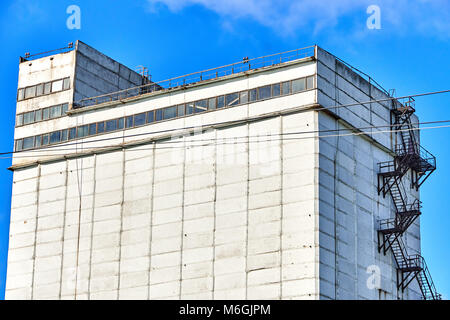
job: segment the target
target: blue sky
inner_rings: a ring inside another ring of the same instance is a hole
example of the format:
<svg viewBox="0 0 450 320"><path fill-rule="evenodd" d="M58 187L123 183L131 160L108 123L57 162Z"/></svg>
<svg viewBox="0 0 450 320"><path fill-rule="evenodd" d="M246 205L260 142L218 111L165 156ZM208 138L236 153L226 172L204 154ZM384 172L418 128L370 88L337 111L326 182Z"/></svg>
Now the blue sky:
<svg viewBox="0 0 450 320"><path fill-rule="evenodd" d="M254 57L317 44L372 76L387 89L395 88L399 96L431 91L450 89L449 73L450 69L450 4L447 0L419 1L381 1L351 0L331 1L309 0L231 0L223 1L199 0L55 1L4 0L0 2L0 117L2 132L0 139L0 151L10 151L13 147L14 118L19 56L27 52L35 53L66 46L68 42L79 39L132 68L141 65L147 66L154 80L160 80L241 60L245 56ZM450 215L447 202L450 183L450 129L424 130L421 143L437 157L438 169L420 189L423 205L422 224L422 249L436 285L445 298L450 298L450 276L448 270L450 266ZM4 298L6 271L12 174L5 169L11 165L10 159L0 159L0 299ZM417 99L417 112L421 121L450 120L450 93ZM73 3L81 8L81 30L68 30L66 8ZM381 16L381 29L368 29L366 25L368 5L379 5Z"/></svg>

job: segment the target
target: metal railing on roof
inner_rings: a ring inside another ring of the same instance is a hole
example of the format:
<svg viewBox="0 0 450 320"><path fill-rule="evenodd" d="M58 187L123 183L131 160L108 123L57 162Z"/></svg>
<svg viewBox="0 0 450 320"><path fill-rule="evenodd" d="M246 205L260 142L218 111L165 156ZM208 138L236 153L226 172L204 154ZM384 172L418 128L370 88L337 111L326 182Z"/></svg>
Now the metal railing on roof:
<svg viewBox="0 0 450 320"><path fill-rule="evenodd" d="M201 82L247 71L254 70L265 67L278 65L282 63L315 56L315 45L307 47L269 55L251 59L247 57L241 61L223 66L205 70L157 82L153 82L139 86L130 88L115 92L93 97L84 98L74 103L74 108L79 108L103 103L107 102L120 100L152 92L171 89Z"/></svg>
<svg viewBox="0 0 450 320"><path fill-rule="evenodd" d="M72 42L71 42L65 47L56 49L48 51L35 54L30 54L29 52L25 53L24 57L20 56L20 63L32 60L41 58L59 53L63 53L71 51L75 48Z"/></svg>

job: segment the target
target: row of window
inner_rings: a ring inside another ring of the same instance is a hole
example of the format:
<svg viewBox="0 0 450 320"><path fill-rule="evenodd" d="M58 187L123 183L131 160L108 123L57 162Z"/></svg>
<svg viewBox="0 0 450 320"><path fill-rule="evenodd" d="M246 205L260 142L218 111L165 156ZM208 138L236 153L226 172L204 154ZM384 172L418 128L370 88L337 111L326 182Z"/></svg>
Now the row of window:
<svg viewBox="0 0 450 320"><path fill-rule="evenodd" d="M68 105L66 102L65 104L57 105L33 111L20 114L16 115L16 127L33 123L43 121L60 117L65 115L68 110Z"/></svg>
<svg viewBox="0 0 450 320"><path fill-rule="evenodd" d="M31 149L76 139L140 126L156 122L223 108L258 101L307 90L314 88L314 76L302 78L293 80L264 86L258 88L237 92L197 101L158 109L125 117L88 124L27 138L16 140L16 151Z"/></svg>
<svg viewBox="0 0 450 320"><path fill-rule="evenodd" d="M61 91L65 90L70 89L70 77L52 81L22 88L18 89L17 101L28 99Z"/></svg>

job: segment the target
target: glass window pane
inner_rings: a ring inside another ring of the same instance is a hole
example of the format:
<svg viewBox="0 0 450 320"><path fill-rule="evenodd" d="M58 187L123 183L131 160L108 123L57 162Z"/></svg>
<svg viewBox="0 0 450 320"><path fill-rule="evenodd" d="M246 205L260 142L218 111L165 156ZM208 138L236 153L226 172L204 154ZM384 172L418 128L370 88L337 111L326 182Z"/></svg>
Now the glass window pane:
<svg viewBox="0 0 450 320"><path fill-rule="evenodd" d="M49 143L49 134L44 134L42 137L42 145L48 145Z"/></svg>
<svg viewBox="0 0 450 320"><path fill-rule="evenodd" d="M61 140L61 132L59 131L55 131L57 132L52 132L50 135L50 144L57 143L59 143Z"/></svg>
<svg viewBox="0 0 450 320"><path fill-rule="evenodd" d="M44 110L43 108L43 120L48 120L50 115L49 108L45 108Z"/></svg>
<svg viewBox="0 0 450 320"><path fill-rule="evenodd" d="M230 106L237 105L239 102L239 94L237 93L226 94L226 106Z"/></svg>
<svg viewBox="0 0 450 320"><path fill-rule="evenodd" d="M253 90L249 90L249 100L250 102L255 101L256 101L257 94L257 90L255 89L251 89Z"/></svg>
<svg viewBox="0 0 450 320"><path fill-rule="evenodd" d="M18 116L17 114L16 121L16 126L20 126L23 125L23 114L19 114Z"/></svg>
<svg viewBox="0 0 450 320"><path fill-rule="evenodd" d="M311 89L314 88L314 76L309 76L311 77L307 77L307 89Z"/></svg>
<svg viewBox="0 0 450 320"><path fill-rule="evenodd" d="M44 94L50 94L51 90L51 82L47 82L49 83L45 83L44 86Z"/></svg>
<svg viewBox="0 0 450 320"><path fill-rule="evenodd" d="M35 137L35 147L37 147L37 148L42 146L42 137L43 136L39 135Z"/></svg>
<svg viewBox="0 0 450 320"><path fill-rule="evenodd" d="M209 99L208 100L208 109L211 110L215 110L216 108L216 98L211 98Z"/></svg>
<svg viewBox="0 0 450 320"><path fill-rule="evenodd" d="M146 113L142 113L140 114L134 115L134 126L140 126L145 124L146 122Z"/></svg>
<svg viewBox="0 0 450 320"><path fill-rule="evenodd" d="M103 133L105 130L104 122L98 122L97 125L97 133Z"/></svg>
<svg viewBox="0 0 450 320"><path fill-rule="evenodd" d="M61 116L61 112L62 108L61 105L56 105L58 106L54 106L50 107L50 118L54 118L59 117Z"/></svg>
<svg viewBox="0 0 450 320"><path fill-rule="evenodd" d="M188 114L189 115L194 113L194 104L192 103L187 103L186 106L186 114Z"/></svg>
<svg viewBox="0 0 450 320"><path fill-rule="evenodd" d="M63 104L62 107L62 115L65 115L68 110L68 104L66 103L67 104Z"/></svg>
<svg viewBox="0 0 450 320"><path fill-rule="evenodd" d="M207 100L205 99L203 100L201 100L194 102L195 113L198 113L203 112L207 110Z"/></svg>
<svg viewBox="0 0 450 320"><path fill-rule="evenodd" d="M84 137L88 135L88 125L82 125L84 126L79 126L77 130L77 137L80 138Z"/></svg>
<svg viewBox="0 0 450 320"><path fill-rule="evenodd" d="M36 86L31 86L33 87L29 87L25 89L25 99L35 97L36 93Z"/></svg>
<svg viewBox="0 0 450 320"><path fill-rule="evenodd" d="M163 117L164 119L168 119L175 118L176 116L176 107L174 106L172 107L168 107L163 109Z"/></svg>
<svg viewBox="0 0 450 320"><path fill-rule="evenodd" d="M131 128L133 125L133 116L130 116L126 117L126 128Z"/></svg>
<svg viewBox="0 0 450 320"><path fill-rule="evenodd" d="M159 110L155 110L155 120L158 121L162 120L162 109L157 109Z"/></svg>
<svg viewBox="0 0 450 320"><path fill-rule="evenodd" d="M63 79L63 90L66 90L70 88L70 78L67 78Z"/></svg>
<svg viewBox="0 0 450 320"><path fill-rule="evenodd" d="M28 112L24 114L23 123L26 124L30 124L30 123L34 122L34 111L30 112Z"/></svg>
<svg viewBox="0 0 450 320"><path fill-rule="evenodd" d="M23 149L23 141L24 140L20 139L16 141L16 149L14 150L19 151Z"/></svg>
<svg viewBox="0 0 450 320"><path fill-rule="evenodd" d="M18 95L17 100L19 101L24 99L25 90L23 88L18 90ZM17 140L20 141L22 140Z"/></svg>
<svg viewBox="0 0 450 320"><path fill-rule="evenodd" d="M106 127L105 131L108 132L112 131L117 130L117 119L113 119L115 120L110 120L106 121Z"/></svg>
<svg viewBox="0 0 450 320"><path fill-rule="evenodd" d="M36 86L36 96L40 96L43 95L44 88L44 84L40 84Z"/></svg>
<svg viewBox="0 0 450 320"><path fill-rule="evenodd" d="M91 124L89 124L88 134L90 135L94 135L96 134L96 130L97 124L95 123Z"/></svg>
<svg viewBox="0 0 450 320"><path fill-rule="evenodd" d="M280 96L281 92L281 88L279 83L275 84L273 84L272 87L272 94L274 97L279 96Z"/></svg>
<svg viewBox="0 0 450 320"><path fill-rule="evenodd" d="M125 118L119 118L118 121L118 129L123 129L124 127L125 122Z"/></svg>
<svg viewBox="0 0 450 320"><path fill-rule="evenodd" d="M149 111L148 113L147 111L147 123L150 123L154 122L154 113L153 111Z"/></svg>
<svg viewBox="0 0 450 320"><path fill-rule="evenodd" d="M306 79L304 78L300 79L294 80L292 82L292 91L293 93L301 91L304 91L306 88Z"/></svg>
<svg viewBox="0 0 450 320"><path fill-rule="evenodd" d="M68 129L69 131L69 140L71 140L75 139L76 135L76 128L72 128Z"/></svg>
<svg viewBox="0 0 450 320"><path fill-rule="evenodd" d="M218 96L217 99L217 109L222 108L225 106L225 96Z"/></svg>
<svg viewBox="0 0 450 320"><path fill-rule="evenodd" d="M62 129L61 137L61 141L67 141L68 139L68 129L64 129L63 131Z"/></svg>
<svg viewBox="0 0 450 320"><path fill-rule="evenodd" d="M179 105L177 107L177 116L180 117L184 116L185 114L185 105L183 104Z"/></svg>
<svg viewBox="0 0 450 320"><path fill-rule="evenodd" d="M23 149L30 149L34 147L34 137L28 137L23 139Z"/></svg>
<svg viewBox="0 0 450 320"><path fill-rule="evenodd" d="M57 92L62 90L63 80L56 80L58 81L53 81L52 84L52 90L50 91L54 92Z"/></svg>
<svg viewBox="0 0 450 320"><path fill-rule="evenodd" d="M42 121L42 109L40 110L36 110L35 113L35 119L36 123L38 121Z"/></svg>
<svg viewBox="0 0 450 320"><path fill-rule="evenodd" d="M240 104L244 104L248 102L248 91L244 91L240 93Z"/></svg>
<svg viewBox="0 0 450 320"><path fill-rule="evenodd" d="M291 93L290 88L290 81L286 81L288 82L283 82L282 85L282 94L284 95L289 94Z"/></svg>
<svg viewBox="0 0 450 320"><path fill-rule="evenodd" d="M267 86L266 86L258 88L258 92L259 96L258 95L259 100L266 99L271 97L271 86L269 85Z"/></svg>

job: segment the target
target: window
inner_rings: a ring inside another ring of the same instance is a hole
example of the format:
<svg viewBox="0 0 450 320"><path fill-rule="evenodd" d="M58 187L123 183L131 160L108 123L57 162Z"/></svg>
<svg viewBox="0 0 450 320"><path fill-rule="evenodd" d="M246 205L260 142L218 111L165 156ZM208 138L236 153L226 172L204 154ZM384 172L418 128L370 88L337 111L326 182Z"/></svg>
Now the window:
<svg viewBox="0 0 450 320"><path fill-rule="evenodd" d="M251 89L253 90L249 90L249 101L251 102L256 101L257 93L257 89Z"/></svg>
<svg viewBox="0 0 450 320"><path fill-rule="evenodd" d="M51 92L51 82L47 82L49 83L45 83L44 86L44 94L50 94Z"/></svg>
<svg viewBox="0 0 450 320"><path fill-rule="evenodd" d="M88 128L89 135L95 135L96 133L96 123L92 123L94 124L89 124L89 130Z"/></svg>
<svg viewBox="0 0 450 320"><path fill-rule="evenodd" d="M150 123L154 121L154 113L153 111L149 111L148 113L147 111L147 123Z"/></svg>
<svg viewBox="0 0 450 320"><path fill-rule="evenodd" d="M68 139L68 129L64 129L63 131L62 129L61 136L61 141L67 141Z"/></svg>
<svg viewBox="0 0 450 320"><path fill-rule="evenodd" d="M62 91L63 81L64 80L56 80L58 81L53 81L52 83L52 87L51 92L55 92Z"/></svg>
<svg viewBox="0 0 450 320"><path fill-rule="evenodd" d="M52 132L50 135L50 144L57 143L61 141L61 132L59 131L55 131L57 132Z"/></svg>
<svg viewBox="0 0 450 320"><path fill-rule="evenodd" d="M63 104L62 107L62 115L65 115L68 110L68 104L66 103L67 104Z"/></svg>
<svg viewBox="0 0 450 320"><path fill-rule="evenodd" d="M58 105L50 107L50 118L56 118L61 116L61 109L62 111L61 105Z"/></svg>
<svg viewBox="0 0 450 320"><path fill-rule="evenodd" d="M134 126L140 126L145 124L146 122L146 113L142 113L140 114L134 115Z"/></svg>
<svg viewBox="0 0 450 320"><path fill-rule="evenodd" d="M208 99L208 110L215 110L216 108L216 98L212 98Z"/></svg>
<svg viewBox="0 0 450 320"><path fill-rule="evenodd" d="M79 126L77 130L77 136L78 138L82 138L88 135L88 125L82 125L84 126Z"/></svg>
<svg viewBox="0 0 450 320"><path fill-rule="evenodd" d="M177 115L180 117L185 115L185 105L183 104L179 105L177 107Z"/></svg>
<svg viewBox="0 0 450 320"><path fill-rule="evenodd" d="M225 100L224 96L220 96L218 97L217 98L217 106L218 110L219 108L223 108L225 105Z"/></svg>
<svg viewBox="0 0 450 320"><path fill-rule="evenodd" d="M108 132L113 131L117 129L117 119L113 119L115 120L110 120L106 121L106 123L105 128L106 126L105 132Z"/></svg>
<svg viewBox="0 0 450 320"><path fill-rule="evenodd" d="M279 96L280 96L281 92L281 88L279 83L277 84L273 84L272 87L272 94L274 97Z"/></svg>
<svg viewBox="0 0 450 320"><path fill-rule="evenodd" d="M76 135L76 128L72 128L68 129L69 131L69 140L71 140L75 139Z"/></svg>
<svg viewBox="0 0 450 320"><path fill-rule="evenodd" d="M240 93L240 103L243 104L247 103L248 101L248 91L244 91Z"/></svg>
<svg viewBox="0 0 450 320"><path fill-rule="evenodd" d="M163 115L164 119L168 119L175 118L176 116L176 108L175 106L173 107L164 108L163 111L164 114Z"/></svg>
<svg viewBox="0 0 450 320"><path fill-rule="evenodd" d="M194 113L194 104L192 103L187 103L186 106L186 114L188 114L189 115Z"/></svg>
<svg viewBox="0 0 450 320"><path fill-rule="evenodd" d="M39 135L35 137L35 147L41 147L42 143L42 137L43 136Z"/></svg>
<svg viewBox="0 0 450 320"><path fill-rule="evenodd" d="M44 89L44 84L40 84L36 86L36 96L40 96L43 95L44 91L43 93Z"/></svg>
<svg viewBox="0 0 450 320"><path fill-rule="evenodd" d="M97 133L103 133L105 130L104 122L98 122L97 125Z"/></svg>
<svg viewBox="0 0 450 320"><path fill-rule="evenodd" d="M25 95L25 89L19 89L18 91L18 95L17 100L19 101L24 99Z"/></svg>
<svg viewBox="0 0 450 320"><path fill-rule="evenodd" d="M226 94L226 106L230 106L237 105L239 102L239 94L237 93Z"/></svg>
<svg viewBox="0 0 450 320"><path fill-rule="evenodd" d="M30 98L35 97L36 93L36 87L34 86L30 87L27 87L25 90L25 99L26 99Z"/></svg>
<svg viewBox="0 0 450 320"><path fill-rule="evenodd" d="M155 112L155 120L157 121L161 121L162 119L162 109L157 109Z"/></svg>
<svg viewBox="0 0 450 320"><path fill-rule="evenodd" d="M19 114L18 116L17 114L16 121L16 126L20 126L23 125L23 114Z"/></svg>
<svg viewBox="0 0 450 320"><path fill-rule="evenodd" d="M287 82L283 82L282 85L282 94L285 95L289 94L291 93L290 88L290 83L288 80Z"/></svg>
<svg viewBox="0 0 450 320"><path fill-rule="evenodd" d="M24 140L20 139L16 141L16 151L19 151L23 149L23 141Z"/></svg>
<svg viewBox="0 0 450 320"><path fill-rule="evenodd" d="M133 125L133 116L130 116L126 117L126 128L131 128Z"/></svg>
<svg viewBox="0 0 450 320"><path fill-rule="evenodd" d="M66 90L70 88L70 78L67 78L63 79L63 90Z"/></svg>
<svg viewBox="0 0 450 320"><path fill-rule="evenodd" d="M48 120L50 116L49 108L45 108L44 110L43 108L43 120Z"/></svg>
<svg viewBox="0 0 450 320"><path fill-rule="evenodd" d="M206 100L201 100L197 101L194 103L195 107L195 113L198 113L203 112L207 110L207 100L205 99Z"/></svg>
<svg viewBox="0 0 450 320"><path fill-rule="evenodd" d="M119 118L118 121L118 129L122 129L124 128L125 118Z"/></svg>
<svg viewBox="0 0 450 320"><path fill-rule="evenodd" d="M28 112L24 114L23 121L23 122L25 125L34 122L34 111L30 112Z"/></svg>
<svg viewBox="0 0 450 320"><path fill-rule="evenodd" d="M29 138L24 138L23 141L23 149L30 149L34 147L34 137L27 137Z"/></svg>
<svg viewBox="0 0 450 320"><path fill-rule="evenodd" d="M304 78L300 79L294 80L292 82L292 91L293 93L303 91L306 89L306 79Z"/></svg>
<svg viewBox="0 0 450 320"><path fill-rule="evenodd" d="M38 110L36 110L35 113L35 120L36 122L41 121L42 121L42 109Z"/></svg>
<svg viewBox="0 0 450 320"><path fill-rule="evenodd" d="M259 100L266 99L271 97L271 86L269 85L267 86L266 86L258 88L258 98Z"/></svg>
<svg viewBox="0 0 450 320"><path fill-rule="evenodd" d="M49 143L49 134L44 134L42 137L42 145L48 145Z"/></svg>
<svg viewBox="0 0 450 320"><path fill-rule="evenodd" d="M314 88L314 76L309 76L311 77L307 77L306 83L306 87L307 89L311 89Z"/></svg>

